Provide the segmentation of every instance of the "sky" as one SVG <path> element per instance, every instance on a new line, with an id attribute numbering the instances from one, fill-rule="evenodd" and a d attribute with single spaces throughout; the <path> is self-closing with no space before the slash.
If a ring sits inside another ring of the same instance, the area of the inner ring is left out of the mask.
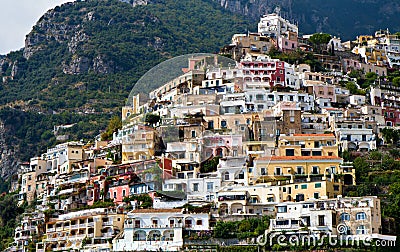
<path id="1" fill-rule="evenodd" d="M 0 0 L 0 54 L 3 55 L 11 51 L 15 51 L 24 47 L 25 36 L 30 32 L 32 28 L 39 19 L 46 11 L 64 3 L 74 1 L 72 0 Z"/>

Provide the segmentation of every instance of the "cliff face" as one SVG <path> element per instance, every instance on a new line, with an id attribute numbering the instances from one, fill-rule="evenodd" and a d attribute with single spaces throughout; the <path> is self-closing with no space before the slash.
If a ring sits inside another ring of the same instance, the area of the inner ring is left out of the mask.
<path id="1" fill-rule="evenodd" d="M 10 147 L 7 143 L 6 138 L 6 133 L 7 129 L 6 129 L 4 124 L 1 120 L 0 123 L 0 176 L 4 178 L 6 178 L 13 174 L 17 169 L 17 166 L 20 161 L 17 155 L 19 147 L 18 145 Z"/>
<path id="2" fill-rule="evenodd" d="M 52 130 L 55 125 L 76 124 L 70 131 L 62 133 L 70 136 L 70 140 L 91 139 L 105 129 L 111 116 L 117 114 L 137 81 L 140 77 L 157 64 L 172 57 L 188 53 L 215 52 L 228 43 L 234 33 L 241 33 L 253 23 L 249 20 L 224 10 L 210 0 L 192 0 L 188 1 L 162 0 L 87 0 L 68 3 L 49 11 L 41 17 L 26 38 L 24 49 L 0 57 L 0 119 L 5 125 L 0 133 L 0 176 L 6 177 L 16 171 L 18 160 L 27 161 L 32 157 L 39 155 L 56 144 L 56 137 Z M 150 86 L 140 89 L 141 93 L 150 91 Z"/>
<path id="3" fill-rule="evenodd" d="M 91 37 L 86 33 L 84 28 L 87 23 L 92 22 L 96 20 L 96 12 L 83 9 L 80 9 L 80 15 L 72 17 L 65 16 L 64 13 L 59 11 L 59 7 L 51 10 L 41 17 L 32 31 L 26 36 L 25 45 L 23 52 L 23 56 L 28 60 L 35 54 L 40 51 L 48 50 L 47 44 L 54 42 L 66 46 L 70 56 L 62 62 L 63 69 L 63 73 L 73 75 L 86 73 L 91 70 L 95 73 L 105 74 L 114 73 L 114 61 L 106 59 L 105 55 L 98 54 L 94 54 L 90 56 L 81 56 L 82 53 L 85 49 L 85 45 L 90 41 Z"/>
<path id="4" fill-rule="evenodd" d="M 334 1 L 318 0 L 212 0 L 219 3 L 225 9 L 251 17 L 254 21 L 258 21 L 259 17 L 267 13 L 273 12 L 278 5 L 280 7 L 282 16 L 299 24 L 300 31 L 305 34 L 309 34 L 317 32 L 325 32 L 333 35 L 340 36 L 345 39 L 353 39 L 360 34 L 371 34 L 377 30 L 389 28 L 392 33 L 400 31 L 400 2 L 395 0 L 338 0 Z"/>

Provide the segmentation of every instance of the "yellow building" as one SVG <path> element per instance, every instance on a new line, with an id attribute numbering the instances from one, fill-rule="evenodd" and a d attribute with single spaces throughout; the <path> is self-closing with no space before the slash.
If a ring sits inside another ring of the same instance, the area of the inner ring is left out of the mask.
<path id="1" fill-rule="evenodd" d="M 332 134 L 295 134 L 288 136 L 279 136 L 279 145 L 278 147 L 280 156 L 331 156 L 338 156 L 338 147 L 336 143 L 336 137 Z"/>
<path id="2" fill-rule="evenodd" d="M 158 149 L 159 137 L 157 131 L 150 127 L 142 125 L 136 125 L 129 128 L 122 129 L 119 133 L 122 140 L 122 162 L 125 163 L 132 161 L 151 159 L 156 153 Z"/>
<path id="3" fill-rule="evenodd" d="M 332 198 L 342 194 L 343 190 L 343 185 L 347 184 L 351 185 L 355 183 L 355 170 L 350 166 L 346 166 L 342 165 L 343 159 L 337 156 L 273 156 L 255 159 L 253 170 L 249 177 L 249 183 L 257 184 L 261 183 L 276 182 L 281 185 L 283 193 L 282 198 L 283 201 L 300 201 L 315 198 Z"/>
<path id="4" fill-rule="evenodd" d="M 61 215 L 57 218 L 53 218 L 46 222 L 46 237 L 42 243 L 37 244 L 37 251 L 42 250 L 61 251 L 72 249 L 79 249 L 83 246 L 102 248 L 108 248 L 112 245 L 107 241 L 113 238 L 123 230 L 124 214 L 118 213 L 112 209 L 96 208 Z M 81 243 L 85 240 L 84 244 Z"/>

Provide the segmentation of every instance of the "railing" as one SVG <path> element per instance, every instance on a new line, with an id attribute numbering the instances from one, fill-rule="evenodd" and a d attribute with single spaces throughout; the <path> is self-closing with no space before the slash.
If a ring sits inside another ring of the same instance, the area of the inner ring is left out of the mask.
<path id="1" fill-rule="evenodd" d="M 55 232 L 55 228 L 49 228 L 48 227 L 47 232 Z"/>
<path id="2" fill-rule="evenodd" d="M 106 221 L 108 222 L 103 222 L 103 226 L 111 226 L 114 224 L 110 221 Z"/>

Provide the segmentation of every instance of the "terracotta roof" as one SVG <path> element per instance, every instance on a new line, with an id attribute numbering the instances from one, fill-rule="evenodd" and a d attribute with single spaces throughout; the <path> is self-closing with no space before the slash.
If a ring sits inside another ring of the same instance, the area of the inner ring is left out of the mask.
<path id="1" fill-rule="evenodd" d="M 177 209 L 173 208 L 175 209 L 138 209 L 130 211 L 130 213 L 181 213 L 182 211 L 182 209 Z"/>
<path id="2" fill-rule="evenodd" d="M 304 136 L 318 137 L 322 137 L 329 136 L 333 137 L 335 136 L 331 133 L 327 134 L 293 134 L 293 136 L 301 136 L 299 137 Z"/>
<path id="3" fill-rule="evenodd" d="M 330 160 L 341 159 L 340 157 L 336 156 L 273 156 L 271 157 L 263 157 L 255 159 L 257 160 L 269 160 L 273 161 L 286 160 Z"/>

